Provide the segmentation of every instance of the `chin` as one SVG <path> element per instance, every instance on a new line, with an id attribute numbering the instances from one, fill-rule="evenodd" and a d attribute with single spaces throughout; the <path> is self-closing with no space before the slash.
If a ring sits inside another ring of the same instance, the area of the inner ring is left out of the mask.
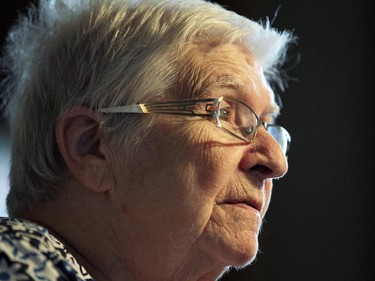
<path id="1" fill-rule="evenodd" d="M 255 260 L 256 256 L 257 253 L 253 253 L 248 252 L 250 253 L 244 253 L 241 255 L 237 255 L 233 260 L 231 264 L 231 266 L 238 268 L 242 268 L 247 266 L 249 265 Z"/>
<path id="2" fill-rule="evenodd" d="M 216 226 L 207 228 L 200 245 L 205 249 L 206 253 L 210 255 L 213 260 L 224 266 L 235 267 L 245 267 L 253 262 L 258 252 L 258 240 L 259 228 L 260 228 L 258 220 L 252 218 L 240 221 L 241 216 L 239 219 L 233 220 L 225 225 L 225 227 L 221 224 L 217 223 L 211 225 Z"/>
<path id="3" fill-rule="evenodd" d="M 230 253 L 226 253 L 227 261 L 229 265 L 238 268 L 246 267 L 254 261 L 258 252 L 258 239 L 257 235 L 253 234 L 252 237 L 247 237 L 247 239 L 241 243 L 241 241 L 235 241 L 238 243 L 235 243 L 236 247 L 233 247 L 230 251 Z"/>

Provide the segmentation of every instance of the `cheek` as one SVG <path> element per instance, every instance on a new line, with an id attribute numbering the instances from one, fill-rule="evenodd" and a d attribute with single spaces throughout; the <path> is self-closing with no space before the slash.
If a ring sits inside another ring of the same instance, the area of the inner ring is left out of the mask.
<path id="1" fill-rule="evenodd" d="M 208 143 L 198 144 L 189 147 L 185 146 L 184 157 L 175 158 L 172 171 L 163 175 L 168 178 L 168 186 L 160 187 L 166 189 L 159 194 L 163 194 L 163 199 L 161 203 L 165 211 L 164 218 L 170 218 L 166 222 L 166 227 L 170 227 L 174 225 L 179 221 L 179 229 L 174 230 L 175 236 L 178 232 L 181 236 L 190 235 L 189 239 L 196 239 L 203 233 L 210 223 L 219 195 L 225 193 L 229 182 L 237 168 L 234 153 L 227 148 L 220 146 L 213 146 Z"/>
<path id="2" fill-rule="evenodd" d="M 230 147 L 224 145 L 228 140 L 221 142 L 222 136 L 226 139 L 226 134 L 217 129 L 213 123 L 205 121 L 203 122 L 197 122 L 195 126 L 187 126 L 180 134 L 182 137 L 180 143 L 186 144 L 180 152 L 175 162 L 175 167 L 180 167 L 180 172 L 184 171 L 185 167 L 189 167 L 194 172 L 190 173 L 194 183 L 190 186 L 193 190 L 191 191 L 200 195 L 198 196 L 216 196 L 218 192 L 222 189 L 237 168 L 240 157 L 238 151 Z"/>
<path id="3" fill-rule="evenodd" d="M 240 156 L 237 150 L 212 141 L 216 133 L 222 133 L 214 128 L 210 131 L 196 125 L 195 129 L 176 130 L 172 133 L 158 134 L 159 138 L 152 138 L 149 144 L 140 149 L 138 157 L 126 166 L 122 162 L 122 169 L 117 170 L 117 176 L 121 180 L 116 184 L 123 190 L 117 198 L 120 202 L 120 209 L 127 218 L 132 220 L 134 225 L 138 225 L 137 235 L 152 233 L 155 244 L 164 243 L 172 241 L 188 241 L 192 242 L 209 228 L 218 232 L 219 218 L 212 224 L 211 219 L 218 195 L 224 193 L 230 179 L 238 168 L 238 160 Z M 161 137 L 169 135 L 173 137 Z"/>

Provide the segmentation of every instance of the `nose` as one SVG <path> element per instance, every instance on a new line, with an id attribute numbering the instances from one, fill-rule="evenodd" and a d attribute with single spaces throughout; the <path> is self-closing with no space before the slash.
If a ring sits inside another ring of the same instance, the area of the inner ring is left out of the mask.
<path id="1" fill-rule="evenodd" d="M 266 128 L 260 127 L 255 137 L 249 145 L 241 160 L 239 164 L 240 169 L 247 173 L 250 173 L 262 180 L 275 178 L 279 178 L 285 175 L 288 169 L 287 159 L 280 145 L 265 129 Z"/>

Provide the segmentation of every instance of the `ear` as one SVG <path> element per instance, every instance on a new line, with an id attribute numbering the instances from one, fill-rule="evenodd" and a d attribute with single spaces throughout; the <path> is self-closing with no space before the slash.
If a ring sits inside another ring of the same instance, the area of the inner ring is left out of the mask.
<path id="1" fill-rule="evenodd" d="M 59 116 L 56 126 L 56 140 L 61 154 L 67 166 L 73 177 L 85 187 L 90 190 L 96 192 L 104 192 L 112 188 L 109 171 L 109 148 L 100 128 L 100 118 L 98 114 L 86 107 L 78 106 L 70 109 Z"/>

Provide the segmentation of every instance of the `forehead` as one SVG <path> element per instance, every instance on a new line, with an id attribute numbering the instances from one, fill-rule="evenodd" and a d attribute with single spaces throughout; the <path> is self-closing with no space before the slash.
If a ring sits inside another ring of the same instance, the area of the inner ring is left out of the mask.
<path id="1" fill-rule="evenodd" d="M 196 45 L 191 47 L 186 54 L 185 59 L 186 70 L 188 74 L 187 86 L 195 97 L 205 96 L 222 95 L 228 95 L 232 98 L 240 99 L 255 107 L 254 103 L 263 107 L 273 107 L 272 111 L 279 111 L 274 100 L 274 94 L 266 80 L 262 69 L 253 56 L 244 46 L 237 44 L 221 44 L 219 45 Z"/>

